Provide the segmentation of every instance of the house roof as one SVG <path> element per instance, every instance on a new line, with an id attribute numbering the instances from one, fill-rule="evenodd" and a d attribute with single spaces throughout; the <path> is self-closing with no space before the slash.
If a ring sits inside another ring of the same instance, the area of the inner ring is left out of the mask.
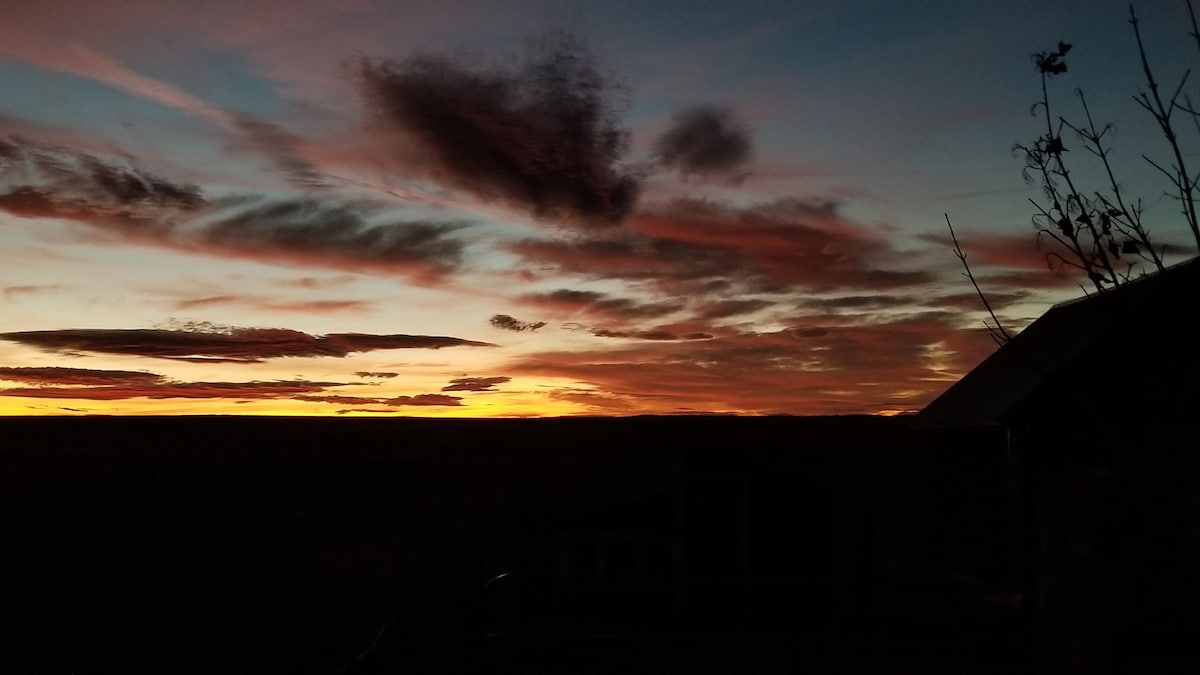
<path id="1" fill-rule="evenodd" d="M 1107 364 L 1122 363 L 1129 369 L 1143 369 L 1142 376 L 1157 377 L 1164 373 L 1147 371 L 1171 363 L 1172 355 L 1162 351 L 1178 352 L 1178 326 L 1194 323 L 1190 314 L 1200 297 L 1200 257 L 1103 292 L 1055 305 L 922 410 L 913 421 L 917 427 L 969 426 L 1010 423 L 1024 404 L 1049 383 L 1091 372 L 1099 377 Z"/>

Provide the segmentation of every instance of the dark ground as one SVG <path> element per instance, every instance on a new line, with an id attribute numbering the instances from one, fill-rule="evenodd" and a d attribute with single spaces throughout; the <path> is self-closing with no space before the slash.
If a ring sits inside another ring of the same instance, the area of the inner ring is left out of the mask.
<path id="1" fill-rule="evenodd" d="M 897 448 L 916 443 L 901 421 L 878 418 L 737 418 L 707 417 L 466 421 L 207 417 L 199 418 L 0 418 L 0 668 L 3 673 L 179 673 L 762 672 L 997 672 L 1023 658 L 1020 654 L 971 655 L 972 636 L 940 637 L 916 624 L 875 619 L 834 635 L 845 615 L 830 594 L 792 620 L 765 615 L 753 631 L 682 623 L 623 638 L 593 634 L 552 637 L 489 639 L 488 578 L 511 569 L 545 568 L 563 524 L 670 489 L 681 469 L 706 474 L 743 470 L 750 454 L 771 474 L 844 476 L 897 471 Z M 822 560 L 857 560 L 837 552 L 836 535 L 813 538 L 806 554 Z M 845 574 L 832 568 L 828 586 L 846 587 Z M 926 669 L 933 653 L 944 662 Z"/>

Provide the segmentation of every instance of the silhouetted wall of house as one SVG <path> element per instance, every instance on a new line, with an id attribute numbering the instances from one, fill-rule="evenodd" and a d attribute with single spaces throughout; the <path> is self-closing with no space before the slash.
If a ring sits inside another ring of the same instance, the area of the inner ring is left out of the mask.
<path id="1" fill-rule="evenodd" d="M 1200 663 L 1190 649 L 1200 629 L 1200 473 L 1196 421 L 1200 392 L 1200 323 L 1191 316 L 1200 296 L 1200 262 L 1191 261 L 1107 292 L 1052 308 L 919 414 L 915 423 L 928 428 L 995 426 L 1009 436 L 1018 507 L 1030 513 L 1028 557 L 1037 591 L 1041 673 L 1196 672 Z"/>

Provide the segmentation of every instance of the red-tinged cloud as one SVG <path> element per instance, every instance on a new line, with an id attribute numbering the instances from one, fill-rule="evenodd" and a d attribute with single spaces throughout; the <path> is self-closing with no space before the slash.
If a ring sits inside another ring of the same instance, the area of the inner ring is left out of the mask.
<path id="1" fill-rule="evenodd" d="M 6 300 L 11 302 L 25 296 L 30 296 L 59 291 L 66 289 L 66 286 L 50 284 L 52 285 L 21 285 L 5 286 L 1 292 Z"/>
<path id="2" fill-rule="evenodd" d="M 353 413 L 393 414 L 397 412 L 395 409 L 363 408 L 352 408 L 348 409 L 341 409 L 337 411 L 337 414 L 342 415 Z"/>
<path id="3" fill-rule="evenodd" d="M 706 263 L 701 271 L 707 273 L 714 263 L 726 265 L 734 278 L 757 280 L 764 286 L 820 288 L 843 287 L 896 288 L 928 282 L 933 278 L 926 272 L 912 268 L 892 247 L 884 234 L 842 218 L 835 203 L 785 200 L 744 208 L 729 207 L 709 202 L 682 199 L 663 209 L 638 214 L 630 223 L 631 229 L 655 241 L 662 250 L 676 249 L 675 258 L 684 260 L 693 255 Z"/>
<path id="4" fill-rule="evenodd" d="M 146 384 L 158 383 L 164 380 L 163 376 L 155 373 L 140 371 L 108 370 L 61 367 L 0 367 L 0 380 L 40 385 L 83 386 Z"/>
<path id="5" fill-rule="evenodd" d="M 897 294 L 875 294 L 871 295 L 839 295 L 824 297 L 812 297 L 804 298 L 799 305 L 803 308 L 821 312 L 837 312 L 858 313 L 908 307 L 920 306 L 924 299 L 915 295 Z"/>
<path id="6" fill-rule="evenodd" d="M 452 379 L 449 384 L 441 389 L 442 392 L 459 391 L 495 391 L 495 386 L 501 384 L 509 382 L 512 378 L 504 376 L 495 376 L 493 377 L 465 377 Z"/>
<path id="7" fill-rule="evenodd" d="M 193 185 L 174 183 L 133 166 L 117 166 L 80 152 L 10 139 L 0 148 L 5 158 L 0 165 L 0 211 L 19 217 L 60 219 L 82 224 L 110 238 L 213 255 L 236 257 L 287 265 L 303 265 L 407 275 L 431 284 L 452 271 L 460 262 L 464 243 L 451 235 L 467 226 L 463 223 L 398 220 L 388 215 L 384 204 L 309 197 L 286 199 L 241 197 L 210 201 Z"/>
<path id="8" fill-rule="evenodd" d="M 976 270 L 986 266 L 1045 271 L 1049 268 L 1045 251 L 1039 249 L 1035 236 L 1031 233 L 1019 234 L 963 234 L 958 237 L 959 243 L 971 266 Z M 920 237 L 949 251 L 953 251 L 954 243 L 949 234 L 927 234 Z"/>
<path id="9" fill-rule="evenodd" d="M 620 165 L 626 150 L 628 133 L 615 122 L 617 87 L 606 78 L 581 43 L 570 35 L 552 34 L 535 41 L 521 63 L 513 68 L 478 67 L 443 56 L 424 55 L 397 62 L 363 61 L 361 73 L 362 88 L 379 124 L 400 132 L 405 142 L 396 149 L 406 163 L 417 164 L 430 179 L 485 200 L 501 202 L 540 218 L 589 226 L 613 225 L 623 220 L 632 210 L 639 191 L 638 175 Z"/>
<path id="10" fill-rule="evenodd" d="M 531 355 L 507 366 L 516 374 L 564 379 L 599 396 L 597 405 L 609 396 L 620 405 L 610 411 L 628 411 L 631 406 L 644 411 L 658 411 L 669 401 L 672 408 L 753 413 L 829 414 L 919 408 L 995 348 L 981 331 L 961 330 L 956 314 L 932 313 L 887 322 L 846 324 L 844 318 L 828 317 L 837 324 L 811 323 L 780 331 L 726 335 L 695 342 L 644 342 L 616 348 Z"/>
<path id="11" fill-rule="evenodd" d="M 271 300 L 257 296 L 219 295 L 178 301 L 175 305 L 176 309 L 185 310 L 230 305 L 243 306 L 258 310 L 275 312 L 313 314 L 350 312 L 357 313 L 369 310 L 370 304 L 362 301 L 350 300 L 320 300 L 284 302 Z"/>
<path id="12" fill-rule="evenodd" d="M 581 314 L 595 318 L 623 320 L 631 320 L 662 317 L 682 309 L 678 304 L 669 302 L 651 303 L 639 302 L 629 298 L 613 298 L 602 292 L 565 289 L 550 292 L 525 294 L 517 298 L 516 302 L 558 315 L 570 315 Z"/>
<path id="13" fill-rule="evenodd" d="M 355 375 L 361 378 L 370 379 L 388 379 L 397 377 L 399 373 L 393 372 L 367 371 L 356 371 Z"/>
<path id="14" fill-rule="evenodd" d="M 548 392 L 547 397 L 552 400 L 580 404 L 591 410 L 599 410 L 611 414 L 631 413 L 640 411 L 639 403 L 637 399 L 619 396 L 583 389 L 559 389 Z"/>
<path id="15" fill-rule="evenodd" d="M 710 106 L 698 106 L 677 113 L 673 118 L 671 126 L 655 141 L 654 147 L 659 163 L 686 175 L 724 175 L 736 178 L 743 172 L 752 155 L 752 146 L 749 133 L 728 109 Z"/>
<path id="16" fill-rule="evenodd" d="M 682 334 L 678 334 L 671 331 L 659 329 L 631 331 L 602 329 L 593 329 L 592 334 L 598 337 L 609 338 L 623 338 L 654 341 L 675 341 L 704 340 L 713 338 L 714 334 L 702 332 L 694 332 Z"/>
<path id="17" fill-rule="evenodd" d="M 341 395 L 322 395 L 303 394 L 290 397 L 296 400 L 310 402 L 331 403 L 345 405 L 367 405 L 380 403 L 383 399 L 376 397 L 365 397 Z"/>
<path id="18" fill-rule="evenodd" d="M 545 326 L 546 322 L 533 322 L 521 321 L 510 315 L 502 314 L 495 314 L 489 320 L 489 324 L 495 328 L 514 332 L 535 331 Z"/>
<path id="19" fill-rule="evenodd" d="M 773 306 L 775 302 L 759 299 L 743 299 L 741 300 L 723 300 L 708 302 L 703 304 L 696 309 L 699 319 L 710 320 L 722 319 L 749 314 Z"/>
<path id="20" fill-rule="evenodd" d="M 986 310 L 978 294 L 972 293 L 959 293 L 950 295 L 941 296 L 931 299 L 932 303 L 940 307 L 964 310 Z M 1031 292 L 1023 290 L 1008 292 L 992 292 L 986 293 L 987 301 L 994 310 L 1003 309 L 1030 298 Z"/>
<path id="21" fill-rule="evenodd" d="M 190 330 L 148 329 L 72 329 L 0 333 L 0 339 L 53 352 L 89 352 L 160 358 L 245 363 L 257 363 L 265 359 L 285 357 L 344 357 L 352 353 L 392 349 L 436 349 L 459 346 L 495 346 L 488 343 L 452 337 L 397 334 L 379 335 L 352 333 L 338 333 L 316 336 L 288 329 L 230 327 L 224 329 Z"/>
<path id="22" fill-rule="evenodd" d="M 380 401 L 383 405 L 402 406 L 461 406 L 462 397 L 440 394 L 420 394 L 413 396 L 401 396 Z"/>
<path id="23" fill-rule="evenodd" d="M 580 240 L 523 240 L 512 245 L 511 250 L 534 265 L 592 279 L 611 279 L 651 283 L 668 295 L 701 294 L 716 289 L 735 290 L 740 293 L 778 293 L 802 290 L 821 291 L 849 288 L 891 291 L 932 282 L 935 277 L 899 252 L 885 233 L 853 223 L 840 216 L 836 204 L 786 200 L 747 207 L 734 207 L 708 202 L 684 200 L 635 214 L 628 222 L 625 237 L 587 238 Z"/>
<path id="24" fill-rule="evenodd" d="M 295 380 L 291 381 L 204 382 L 183 382 L 169 381 L 138 383 L 108 384 L 97 386 L 46 386 L 0 389 L 0 396 L 34 398 L 95 400 L 122 400 L 136 398 L 161 399 L 181 398 L 188 399 L 227 399 L 246 400 L 292 398 L 298 395 L 321 391 L 329 387 L 338 386 L 344 383 Z"/>

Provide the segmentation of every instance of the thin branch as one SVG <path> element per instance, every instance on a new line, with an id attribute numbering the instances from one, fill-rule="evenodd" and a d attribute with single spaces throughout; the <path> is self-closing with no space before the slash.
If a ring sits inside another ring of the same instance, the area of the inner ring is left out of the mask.
<path id="1" fill-rule="evenodd" d="M 1200 26 L 1198 26 L 1197 18 L 1193 6 L 1192 0 L 1187 0 L 1187 5 L 1191 22 L 1192 30 L 1188 33 L 1196 40 L 1198 48 L 1200 48 Z"/>
<path id="2" fill-rule="evenodd" d="M 971 282 L 975 289 L 978 296 L 995 324 L 995 328 L 985 323 L 991 337 L 1001 347 L 1012 338 L 1002 324 L 984 293 L 981 289 L 970 268 L 965 254 L 960 245 L 947 214 L 943 214 L 952 238 L 955 254 L 962 264 L 965 270 L 965 275 Z"/>
<path id="3" fill-rule="evenodd" d="M 1200 216 L 1195 199 L 1195 191 L 1191 188 L 1192 184 L 1178 139 L 1170 120 L 1172 109 L 1164 104 L 1159 93 L 1159 86 L 1153 75 L 1146 52 L 1135 10 L 1130 6 L 1130 20 L 1135 36 L 1140 58 L 1150 95 L 1141 93 L 1143 106 L 1147 108 L 1155 118 L 1175 157 L 1176 175 L 1173 180 L 1180 190 L 1180 196 L 1184 204 L 1184 216 L 1198 246 L 1200 244 Z M 1155 106 L 1150 107 L 1151 97 Z M 1176 103 L 1172 98 L 1172 107 Z"/>

